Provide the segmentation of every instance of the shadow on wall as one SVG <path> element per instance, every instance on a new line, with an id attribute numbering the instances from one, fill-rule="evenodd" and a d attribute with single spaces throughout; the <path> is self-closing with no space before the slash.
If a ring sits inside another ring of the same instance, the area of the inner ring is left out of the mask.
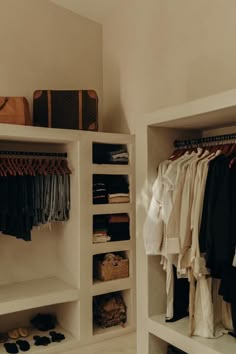
<path id="1" fill-rule="evenodd" d="M 104 117 L 103 122 L 103 131 L 107 132 L 122 133 L 130 134 L 131 133 L 130 128 L 128 124 L 128 120 L 125 114 L 120 101 L 115 104 L 111 106 L 109 110 Z"/>
<path id="2" fill-rule="evenodd" d="M 121 83 L 122 79 L 121 74 L 122 76 L 120 65 L 117 61 L 113 56 L 113 52 L 110 47 L 105 57 L 104 55 L 104 61 L 103 66 L 104 70 L 103 74 L 104 76 L 103 81 L 104 85 L 103 92 L 103 111 L 101 117 L 101 125 L 103 132 L 122 133 L 132 133 L 128 122 L 130 122 L 130 117 L 127 117 L 127 111 L 122 100 L 122 92 Z"/>

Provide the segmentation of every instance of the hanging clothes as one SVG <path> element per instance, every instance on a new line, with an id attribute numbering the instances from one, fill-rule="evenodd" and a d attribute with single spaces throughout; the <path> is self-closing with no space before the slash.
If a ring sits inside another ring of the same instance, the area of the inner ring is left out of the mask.
<path id="1" fill-rule="evenodd" d="M 28 158 L 29 152 L 26 157 L 19 157 L 19 151 L 15 157 L 12 152 L 10 157 L 5 158 L 0 158 L 0 192 L 1 196 L 0 207 L 0 231 L 4 234 L 12 236 L 27 241 L 31 241 L 31 231 L 33 227 L 57 221 L 66 221 L 69 219 L 70 205 L 70 171 L 65 160 L 57 158 L 41 158 L 32 156 Z"/>
<path id="2" fill-rule="evenodd" d="M 153 186 L 153 195 L 144 225 L 144 242 L 146 255 L 161 255 L 161 264 L 166 273 L 166 290 L 167 298 L 166 321 L 175 321 L 189 314 L 189 334 L 209 338 L 216 338 L 232 329 L 236 332 L 236 282 L 236 220 L 235 216 L 236 206 L 236 189 L 235 185 L 236 169 L 234 150 L 236 145 L 230 145 L 225 149 L 215 148 L 193 150 L 174 153 L 170 159 L 162 162 L 159 166 L 156 180 Z M 187 285 L 182 281 L 186 281 Z"/>

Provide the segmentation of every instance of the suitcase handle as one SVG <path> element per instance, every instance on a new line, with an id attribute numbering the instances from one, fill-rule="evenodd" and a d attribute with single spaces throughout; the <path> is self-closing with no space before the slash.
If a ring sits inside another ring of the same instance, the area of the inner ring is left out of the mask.
<path id="1" fill-rule="evenodd" d="M 0 104 L 0 110 L 2 110 L 5 106 L 8 101 L 8 99 L 9 98 L 5 97 L 4 102 L 3 102 L 1 106 Z"/>

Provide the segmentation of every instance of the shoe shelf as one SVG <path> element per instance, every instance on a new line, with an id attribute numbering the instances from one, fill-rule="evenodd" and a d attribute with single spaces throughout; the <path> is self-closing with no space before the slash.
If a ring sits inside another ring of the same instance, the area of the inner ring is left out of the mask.
<path id="1" fill-rule="evenodd" d="M 36 330 L 32 330 L 27 338 L 20 338 L 18 339 L 25 340 L 30 344 L 30 349 L 26 352 L 30 354 L 35 353 L 39 354 L 44 353 L 55 353 L 53 354 L 60 353 L 65 353 L 65 351 L 72 349 L 77 346 L 78 342 L 71 334 L 63 328 L 59 326 L 58 326 L 53 330 L 55 331 L 64 334 L 65 338 L 65 339 L 58 343 L 56 342 L 52 342 L 46 346 L 35 346 L 33 337 L 37 335 L 40 336 L 46 336 L 50 338 L 49 331 L 48 332 L 44 332 Z M 5 354 L 7 353 L 5 349 L 4 344 L 0 344 L 0 354 Z M 16 340 L 11 339 L 7 342 L 12 343 L 16 343 Z M 22 352 L 17 345 L 20 354 Z"/>
<path id="2" fill-rule="evenodd" d="M 226 334 L 219 338 L 215 339 L 209 339 L 201 338 L 196 336 L 190 337 L 188 335 L 188 327 L 189 319 L 185 318 L 173 323 L 166 323 L 164 314 L 160 315 L 149 317 L 148 324 L 148 332 L 159 338 L 164 341 L 169 343 L 177 347 L 187 353 L 194 354 L 204 353 L 205 354 L 235 354 L 236 351 L 235 344 L 236 346 L 235 339 L 230 336 Z"/>
<path id="3" fill-rule="evenodd" d="M 55 277 L 47 278 L 27 281 L 10 284 L 2 285 L 0 287 L 0 315 L 11 313 L 44 306 L 75 301 L 79 299 L 79 291 L 65 282 Z"/>

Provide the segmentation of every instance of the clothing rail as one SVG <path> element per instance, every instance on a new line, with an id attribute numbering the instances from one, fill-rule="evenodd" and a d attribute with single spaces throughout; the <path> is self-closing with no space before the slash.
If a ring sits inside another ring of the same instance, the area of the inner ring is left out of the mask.
<path id="1" fill-rule="evenodd" d="M 0 156 L 2 155 L 6 156 L 10 155 L 23 156 L 42 157 L 56 157 L 67 158 L 67 153 L 58 153 L 40 152 L 32 152 L 14 151 L 0 151 Z"/>
<path id="2" fill-rule="evenodd" d="M 220 135 L 217 136 L 207 137 L 193 139 L 181 140 L 175 140 L 174 143 L 174 147 L 177 148 L 182 148 L 187 147 L 193 145 L 202 145 L 213 142 L 224 142 L 230 140 L 236 140 L 236 133 L 232 134 Z"/>

